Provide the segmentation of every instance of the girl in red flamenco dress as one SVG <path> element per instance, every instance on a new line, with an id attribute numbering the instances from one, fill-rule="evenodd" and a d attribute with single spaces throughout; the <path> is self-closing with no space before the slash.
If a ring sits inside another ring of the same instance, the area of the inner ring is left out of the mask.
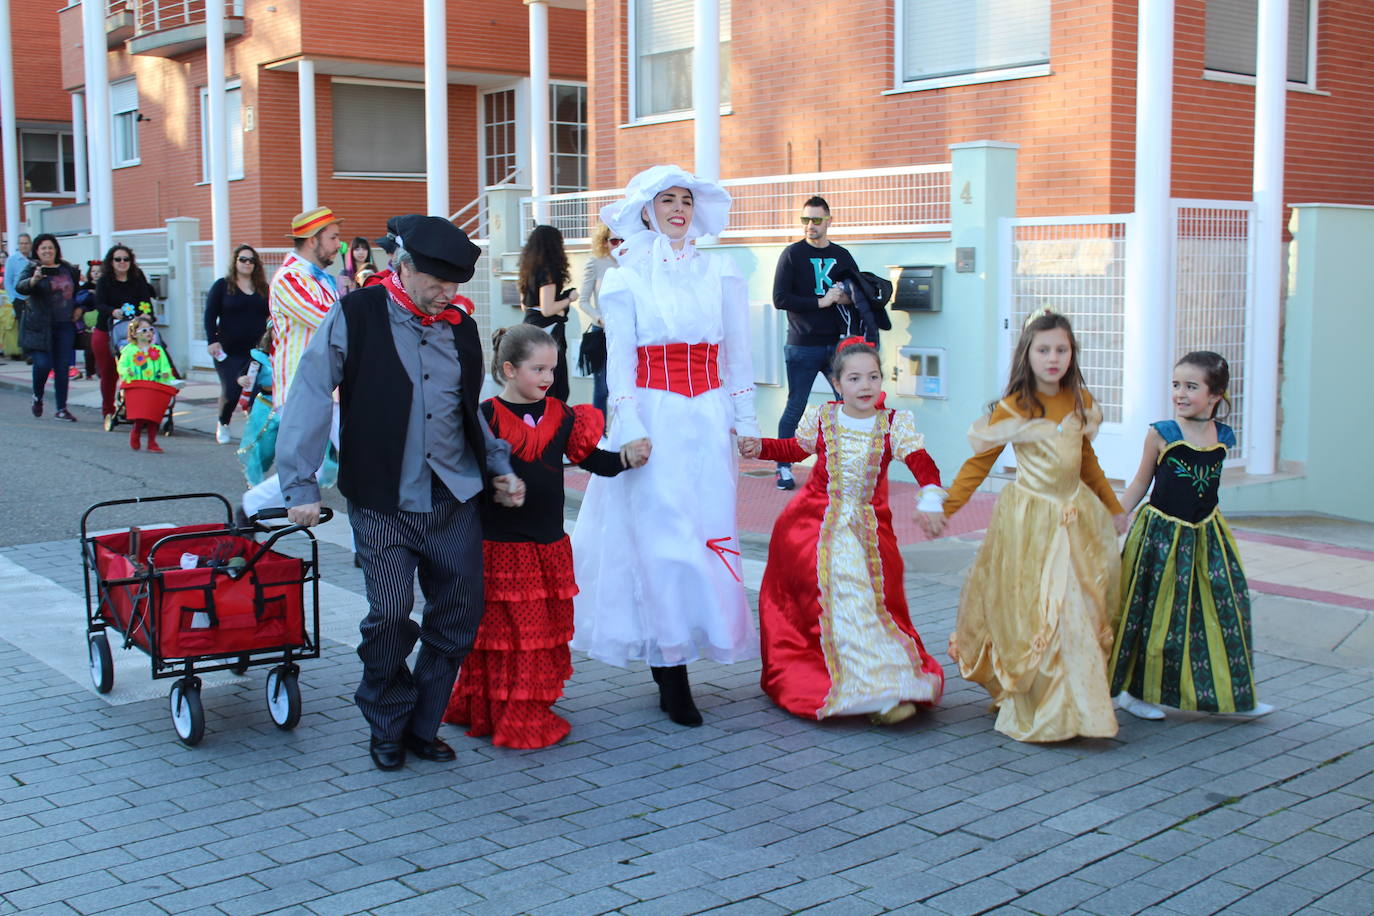
<path id="1" fill-rule="evenodd" d="M 795 715 L 816 720 L 838 715 L 868 714 L 876 724 L 892 724 L 912 716 L 917 704 L 934 705 L 941 698 L 944 677 L 940 664 L 927 653 L 910 619 L 903 586 L 903 566 L 894 534 L 888 502 L 887 469 L 893 457 L 906 463 L 922 488 L 918 511 L 938 512 L 943 498 L 938 469 L 926 451 L 910 412 L 882 407 L 881 367 L 877 350 L 857 336 L 840 342 L 832 369 L 842 401 L 806 409 L 794 439 L 741 442 L 743 456 L 792 463 L 816 454 L 818 460 L 809 478 L 775 522 L 759 598 L 763 689 L 774 702 Z"/>
<path id="2" fill-rule="evenodd" d="M 443 721 L 468 727 L 468 737 L 491 737 L 494 745 L 524 749 L 550 746 L 569 734 L 570 724 L 551 710 L 572 670 L 568 644 L 573 634 L 573 597 L 576 593 L 570 542 L 563 529 L 563 455 L 595 474 L 612 476 L 644 462 L 638 449 L 628 446 L 619 454 L 595 448 L 605 428 L 602 414 L 589 404 L 572 407 L 544 395 L 552 384 L 559 351 L 548 333 L 529 324 L 496 331 L 493 340 L 493 377 L 505 386 L 501 395 L 483 402 L 480 409 L 495 435 L 512 443 L 511 466 L 526 486 L 525 502 L 518 508 L 482 506 L 485 609 L 473 650 L 464 660 Z"/>

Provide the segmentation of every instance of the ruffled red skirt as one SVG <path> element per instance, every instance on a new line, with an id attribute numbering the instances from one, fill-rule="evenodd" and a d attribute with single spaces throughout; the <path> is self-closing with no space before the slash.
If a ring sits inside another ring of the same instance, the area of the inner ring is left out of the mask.
<path id="1" fill-rule="evenodd" d="M 491 736 L 494 745 L 531 750 L 552 745 L 567 735 L 571 725 L 551 710 L 573 670 L 568 645 L 573 633 L 573 596 L 577 593 L 569 538 L 549 544 L 484 541 L 485 610 L 474 647 L 463 663 L 443 720 L 468 727 L 468 737 Z"/>

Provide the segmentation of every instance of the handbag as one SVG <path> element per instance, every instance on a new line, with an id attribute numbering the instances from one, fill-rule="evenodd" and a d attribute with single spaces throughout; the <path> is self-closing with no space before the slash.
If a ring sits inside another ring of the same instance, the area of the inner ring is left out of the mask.
<path id="1" fill-rule="evenodd" d="M 596 325 L 591 325 L 583 334 L 579 348 L 578 367 L 579 372 L 586 377 L 602 371 L 605 367 L 607 359 L 607 346 L 604 328 Z"/>

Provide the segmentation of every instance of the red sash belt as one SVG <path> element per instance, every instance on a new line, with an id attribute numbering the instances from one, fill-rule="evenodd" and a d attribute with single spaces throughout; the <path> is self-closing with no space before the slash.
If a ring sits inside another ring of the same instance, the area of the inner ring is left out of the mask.
<path id="1" fill-rule="evenodd" d="M 638 387 L 669 391 L 690 397 L 721 387 L 718 363 L 719 345 L 700 343 L 695 344 L 671 343 L 663 345 L 642 346 L 637 349 L 638 361 L 636 383 Z"/>

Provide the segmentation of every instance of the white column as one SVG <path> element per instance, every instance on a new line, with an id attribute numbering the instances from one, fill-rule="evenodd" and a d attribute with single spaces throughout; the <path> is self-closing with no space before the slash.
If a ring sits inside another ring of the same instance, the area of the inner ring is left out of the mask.
<path id="1" fill-rule="evenodd" d="M 449 185 L 448 134 L 446 10 L 445 0 L 424 0 L 424 60 L 427 199 L 427 214 L 448 217 L 451 212 Z"/>
<path id="2" fill-rule="evenodd" d="M 89 194 L 87 154 L 87 130 L 85 106 L 85 97 L 83 92 L 72 92 L 71 97 L 75 183 L 75 204 L 87 203 Z"/>
<path id="3" fill-rule="evenodd" d="M 206 19 L 207 105 L 207 133 L 209 176 L 211 192 L 211 214 L 213 249 L 213 262 L 217 264 L 226 257 L 231 246 L 228 177 L 228 147 L 225 105 L 225 63 L 224 0 L 205 0 Z"/>
<path id="4" fill-rule="evenodd" d="M 530 92 L 530 178 L 533 198 L 533 215 L 536 223 L 546 223 L 548 218 L 548 205 L 544 199 L 551 191 L 550 175 L 551 169 L 550 138 L 550 96 L 548 50 L 548 6 L 546 0 L 525 0 L 529 10 Z"/>
<path id="5" fill-rule="evenodd" d="M 694 0 L 695 47 L 693 54 L 693 102 L 695 122 L 694 174 L 715 181 L 720 178 L 720 119 L 719 0 Z"/>
<path id="6" fill-rule="evenodd" d="M 1253 192 L 1256 216 L 1253 231 L 1254 268 L 1250 347 L 1246 367 L 1246 427 L 1248 431 L 1249 473 L 1272 474 L 1277 470 L 1277 421 L 1281 263 L 1283 229 L 1288 17 L 1288 0 L 1258 0 L 1258 22 L 1253 177 Z"/>
<path id="7" fill-rule="evenodd" d="M 300 141 L 301 207 L 302 213 L 318 206 L 318 161 L 315 92 L 315 63 L 311 60 L 301 59 L 298 64 L 298 96 Z M 216 256 L 223 256 L 218 251 Z"/>
<path id="8" fill-rule="evenodd" d="M 98 240 L 98 252 L 102 257 L 112 243 L 114 231 L 114 213 L 112 163 L 112 133 L 105 26 L 105 5 L 103 0 L 83 0 L 82 4 L 88 151 L 91 230 Z"/>
<path id="9" fill-rule="evenodd" d="M 11 13 L 9 0 L 0 0 L 0 144 L 2 148 L 5 212 L 6 245 L 11 252 L 17 249 L 17 239 L 22 230 L 21 209 L 22 180 L 20 175 L 17 126 L 15 108 L 11 30 Z"/>
<path id="10" fill-rule="evenodd" d="M 1174 290 L 1173 235 L 1170 206 L 1174 48 L 1174 0 L 1153 0 L 1139 5 L 1136 95 L 1134 217 L 1128 228 L 1123 368 L 1123 422 L 1128 430 L 1142 431 L 1149 422 L 1169 416 L 1169 384 L 1174 332 Z"/>

